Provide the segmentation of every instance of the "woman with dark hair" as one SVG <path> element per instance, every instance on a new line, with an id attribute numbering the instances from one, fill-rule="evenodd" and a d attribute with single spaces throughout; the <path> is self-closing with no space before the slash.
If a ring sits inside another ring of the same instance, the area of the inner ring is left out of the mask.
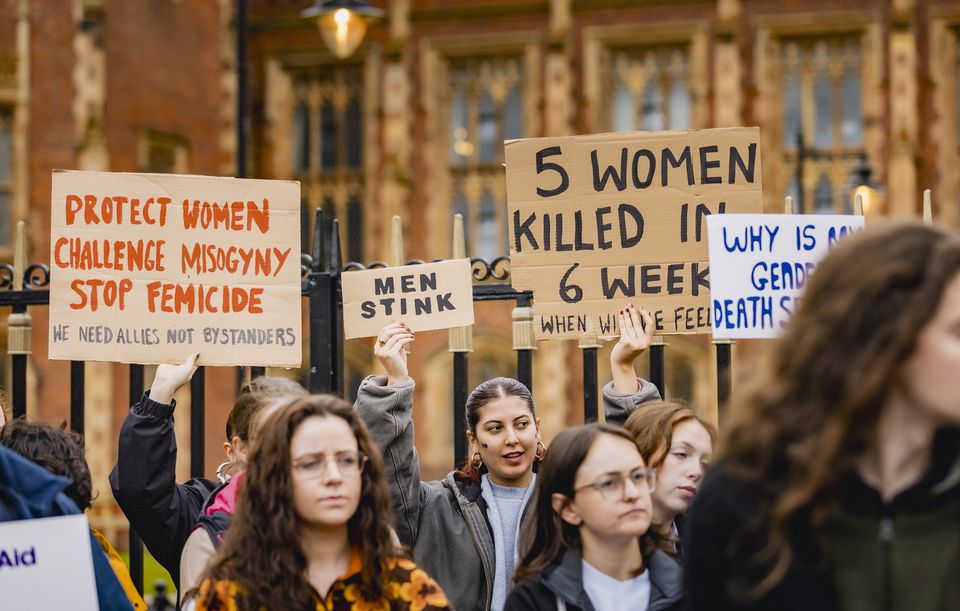
<path id="1" fill-rule="evenodd" d="M 745 398 L 725 429 L 720 460 L 709 472 L 689 512 L 685 579 L 690 610 L 883 610 L 940 611 L 960 608 L 960 245 L 957 234 L 918 224 L 896 223 L 868 229 L 839 243 L 819 264 L 791 321 L 759 366 Z"/>
<path id="2" fill-rule="evenodd" d="M 224 450 L 228 460 L 218 469 L 219 483 L 202 478 L 194 478 L 182 484 L 176 482 L 177 447 L 173 421 L 176 402 L 173 397 L 176 391 L 187 384 L 196 370 L 197 354 L 193 354 L 181 365 L 159 364 L 152 386 L 130 410 L 120 430 L 117 464 L 110 475 L 110 484 L 117 503 L 152 555 L 169 573 L 179 589 L 181 554 L 188 538 L 199 524 L 209 533 L 211 547 L 217 545 L 228 525 L 237 483 L 230 485 L 229 472 L 242 468 L 246 460 L 251 420 L 264 406 L 298 396 L 305 396 L 306 392 L 296 381 L 274 377 L 259 377 L 243 386 L 228 417 Z"/>
<path id="3" fill-rule="evenodd" d="M 655 547 L 646 536 L 652 518 L 651 491 L 655 486 L 656 474 L 646 466 L 634 440 L 624 429 L 604 424 L 591 424 L 565 430 L 555 438 L 539 472 L 530 519 L 524 524 L 520 561 L 515 574 L 516 585 L 507 600 L 506 611 L 552 611 L 558 609 L 572 611 L 666 610 L 677 608 L 682 597 L 680 568 L 675 559 Z"/>
<path id="4" fill-rule="evenodd" d="M 400 322 L 383 328 L 374 350 L 388 375 L 367 377 L 358 390 L 357 408 L 383 452 L 397 520 L 397 533 L 401 542 L 411 547 L 415 560 L 437 579 L 458 611 L 500 611 L 506 600 L 517 555 L 517 541 L 525 507 L 534 487 L 536 466 L 546 450 L 540 438 L 539 423 L 530 391 L 516 379 L 500 377 L 485 381 L 470 393 L 464 407 L 470 456 L 462 470 L 449 473 L 443 481 L 421 482 L 419 464 L 413 442 L 413 380 L 409 377 L 405 349 L 414 339 L 414 334 Z M 636 391 L 624 396 L 603 393 L 608 420 L 622 420 L 637 404 L 660 396 L 650 382 L 636 380 Z M 636 338 L 635 349 L 644 350 L 651 336 Z"/>
<path id="5" fill-rule="evenodd" d="M 441 589 L 422 569 L 398 554 L 392 539 L 390 500 L 379 450 L 350 404 L 337 397 L 316 395 L 295 400 L 269 416 L 259 432 L 250 457 L 233 524 L 196 594 L 196 610 L 235 609 L 239 611 L 331 609 L 362 609 L 433 610 L 450 608 Z"/>
<path id="6" fill-rule="evenodd" d="M 647 465 L 658 472 L 656 486 L 651 496 L 653 508 L 651 534 L 661 548 L 674 555 L 680 555 L 685 513 L 696 493 L 712 455 L 716 437 L 715 428 L 688 406 L 672 402 L 652 402 L 628 416 L 624 427 L 634 438 Z"/>

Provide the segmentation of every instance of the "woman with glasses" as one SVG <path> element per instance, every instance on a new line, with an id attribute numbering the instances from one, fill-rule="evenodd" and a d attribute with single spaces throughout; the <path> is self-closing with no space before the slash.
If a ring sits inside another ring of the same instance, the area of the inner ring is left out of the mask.
<path id="1" fill-rule="evenodd" d="M 545 451 L 531 393 L 520 381 L 500 376 L 482 383 L 469 394 L 464 408 L 470 456 L 463 469 L 449 473 L 442 481 L 422 482 L 414 442 L 413 409 L 414 382 L 407 370 L 406 349 L 416 337 L 403 323 L 392 323 L 382 330 L 374 350 L 388 375 L 367 377 L 358 390 L 357 409 L 383 452 L 397 520 L 397 532 L 401 541 L 413 550 L 414 559 L 437 579 L 458 611 L 500 611 L 505 603 L 517 558 L 517 542 L 521 525 L 529 519 L 525 510 L 532 495 L 538 464 Z M 644 401 L 660 398 L 655 386 L 635 377 L 633 393 L 616 396 L 603 392 L 607 420 L 622 422 L 628 412 Z M 641 351 L 648 345 L 652 335 L 645 333 L 631 339 L 632 350 Z"/>
<path id="2" fill-rule="evenodd" d="M 507 600 L 506 611 L 618 611 L 624 609 L 644 611 L 661 611 L 679 608 L 682 597 L 680 567 L 676 560 L 654 546 L 646 535 L 652 520 L 651 492 L 656 480 L 656 473 L 647 467 L 633 438 L 624 429 L 603 424 L 590 424 L 562 431 L 553 441 L 548 455 L 540 469 L 530 518 L 522 532 L 520 561 L 515 574 L 516 585 Z"/>
<path id="3" fill-rule="evenodd" d="M 869 228 L 843 240 L 819 263 L 789 324 L 752 371 L 751 382 L 725 427 L 721 457 L 708 473 L 689 512 L 685 562 L 689 610 L 943 611 L 960 609 L 960 237 L 955 233 L 917 223 L 890 223 Z"/>
<path id="4" fill-rule="evenodd" d="M 652 402 L 633 412 L 623 426 L 635 439 L 646 464 L 657 471 L 657 483 L 652 495 L 652 518 L 651 535 L 662 550 L 674 555 L 681 555 L 681 543 L 685 520 L 685 513 L 695 496 L 712 455 L 716 436 L 715 428 L 688 406 L 670 402 Z"/>
<path id="5" fill-rule="evenodd" d="M 195 371 L 199 354 L 193 353 L 180 365 L 160 364 L 151 387 L 130 409 L 120 431 L 117 463 L 109 477 L 114 498 L 150 552 L 169 573 L 180 592 L 189 589 L 180 579 L 182 553 L 192 535 L 191 547 L 211 555 L 229 525 L 237 482 L 230 483 L 230 471 L 235 474 L 245 467 L 251 424 L 261 410 L 272 404 L 308 394 L 297 382 L 285 378 L 261 376 L 244 385 L 226 421 L 226 440 L 223 445 L 227 460 L 217 471 L 220 483 L 197 477 L 179 485 L 176 480 L 177 445 L 174 427 L 175 393 L 189 383 Z M 186 579 L 196 578 L 205 565 L 192 562 L 184 567 Z"/>
<path id="6" fill-rule="evenodd" d="M 281 407 L 264 422 L 253 447 L 233 523 L 214 561 L 210 564 L 195 599 L 196 609 L 249 611 L 270 610 L 372 609 L 433 610 L 450 608 L 440 587 L 421 569 L 399 553 L 392 541 L 390 501 L 381 455 L 359 417 L 348 403 L 334 396 L 308 396 Z"/>

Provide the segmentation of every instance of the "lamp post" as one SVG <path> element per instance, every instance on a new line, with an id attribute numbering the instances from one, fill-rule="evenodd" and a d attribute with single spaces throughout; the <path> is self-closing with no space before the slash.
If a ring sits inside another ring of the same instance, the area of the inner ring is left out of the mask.
<path id="1" fill-rule="evenodd" d="M 875 210 L 879 203 L 881 192 L 881 186 L 872 179 L 872 170 L 866 159 L 866 155 L 862 153 L 851 175 L 851 180 L 848 188 L 851 202 L 851 207 L 854 207 L 857 195 L 861 195 L 862 209 L 863 216 L 867 216 L 870 212 Z"/>
<path id="2" fill-rule="evenodd" d="M 313 6 L 301 12 L 304 18 L 315 18 L 323 39 L 329 50 L 339 59 L 346 59 L 359 47 L 365 35 L 368 24 L 379 20 L 385 15 L 383 10 L 370 6 L 363 0 L 317 0 Z"/>

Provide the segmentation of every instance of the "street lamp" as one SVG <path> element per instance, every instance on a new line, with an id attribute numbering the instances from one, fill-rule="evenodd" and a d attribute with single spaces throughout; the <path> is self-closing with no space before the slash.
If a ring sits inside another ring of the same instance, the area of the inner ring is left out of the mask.
<path id="1" fill-rule="evenodd" d="M 872 210 L 873 211 L 879 206 L 881 193 L 881 186 L 872 179 L 872 170 L 866 159 L 866 154 L 861 153 L 858 164 L 854 167 L 848 189 L 850 196 L 850 202 L 851 208 L 855 209 L 855 203 L 857 195 L 861 195 L 862 209 L 863 216 L 867 216 Z"/>
<path id="2" fill-rule="evenodd" d="M 381 19 L 384 14 L 383 10 L 370 6 L 363 0 L 316 0 L 315 4 L 301 13 L 303 17 L 317 19 L 318 28 L 327 47 L 337 58 L 344 59 L 350 56 L 360 45 L 364 37 L 368 24 Z"/>

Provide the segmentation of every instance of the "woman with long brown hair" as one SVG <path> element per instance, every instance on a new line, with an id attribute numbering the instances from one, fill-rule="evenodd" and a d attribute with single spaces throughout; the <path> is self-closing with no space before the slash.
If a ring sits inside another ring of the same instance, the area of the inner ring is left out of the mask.
<path id="1" fill-rule="evenodd" d="M 205 545 L 211 552 L 229 525 L 231 512 L 222 511 L 224 498 L 233 499 L 238 481 L 230 482 L 230 475 L 243 469 L 247 454 L 251 424 L 263 408 L 308 393 L 296 382 L 286 378 L 262 376 L 253 379 L 241 388 L 225 425 L 226 439 L 223 445 L 227 460 L 217 470 L 219 483 L 199 477 L 180 484 L 176 480 L 177 446 L 174 426 L 175 392 L 188 384 L 197 368 L 198 353 L 193 353 L 180 365 L 160 364 L 150 388 L 130 409 L 119 434 L 117 462 L 109 478 L 114 498 L 153 556 L 168 571 L 179 591 L 186 590 L 180 582 L 181 555 L 192 533 L 194 544 Z M 200 570 L 192 563 L 184 566 L 188 573 L 187 581 L 198 576 Z M 205 531 L 193 534 L 199 526 Z"/>
<path id="2" fill-rule="evenodd" d="M 902 223 L 870 228 L 841 242 L 818 266 L 790 323 L 759 364 L 750 388 L 726 428 L 721 457 L 708 474 L 689 512 L 685 578 L 688 608 L 698 610 L 880 610 L 943 611 L 960 608 L 960 310 L 960 236 L 924 225 Z"/>
<path id="3" fill-rule="evenodd" d="M 234 519 L 223 544 L 209 568 L 196 596 L 197 610 L 236 609 L 240 611 L 385 608 L 396 609 L 450 609 L 442 590 L 422 569 L 400 555 L 392 540 L 390 500 L 379 450 L 350 404 L 334 396 L 310 396 L 281 407 L 262 424 L 250 456 Z"/>
<path id="4" fill-rule="evenodd" d="M 681 599 L 681 570 L 676 560 L 655 547 L 646 536 L 652 517 L 651 493 L 657 477 L 645 464 L 634 439 L 622 428 L 596 423 L 565 430 L 557 435 L 540 470 L 529 520 L 525 523 L 521 541 L 522 552 L 515 576 L 516 584 L 507 601 L 505 611 L 552 611 L 560 608 L 569 611 L 669 610 L 677 608 Z"/>
<path id="5" fill-rule="evenodd" d="M 656 486 L 651 496 L 653 510 L 651 532 L 660 547 L 669 553 L 680 556 L 682 549 L 681 544 L 685 521 L 685 513 L 695 496 L 713 452 L 716 436 L 715 428 L 688 406 L 673 402 L 651 402 L 631 414 L 623 425 L 636 441 L 646 464 L 657 472 Z"/>

